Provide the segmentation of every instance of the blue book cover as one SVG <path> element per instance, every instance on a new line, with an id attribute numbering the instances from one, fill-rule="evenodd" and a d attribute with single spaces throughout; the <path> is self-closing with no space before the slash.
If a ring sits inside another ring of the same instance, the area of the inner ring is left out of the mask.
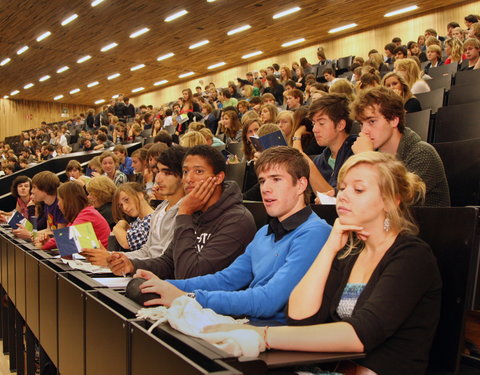
<path id="1" fill-rule="evenodd" d="M 287 146 L 287 143 L 285 139 L 281 130 L 259 137 L 253 136 L 249 138 L 257 151 L 261 152 L 271 147 L 278 146 Z"/>
<path id="2" fill-rule="evenodd" d="M 80 252 L 82 248 L 101 248 L 92 225 L 89 221 L 86 223 L 79 224 L 72 226 L 70 226 L 55 230 L 53 232 L 56 242 L 58 248 L 61 256 L 68 256 Z"/>
<path id="3" fill-rule="evenodd" d="M 8 221 L 8 225 L 14 229 L 17 229 L 18 224 L 20 224 L 24 226 L 29 232 L 33 231 L 33 226 L 20 212 L 16 211 L 14 211 L 14 213 L 10 218 Z"/>

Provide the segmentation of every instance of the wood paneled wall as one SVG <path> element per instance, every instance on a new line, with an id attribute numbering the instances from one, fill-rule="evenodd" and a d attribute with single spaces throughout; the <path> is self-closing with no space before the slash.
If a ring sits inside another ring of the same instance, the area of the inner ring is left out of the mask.
<path id="1" fill-rule="evenodd" d="M 203 87 L 212 81 L 219 87 L 225 87 L 230 80 L 234 80 L 238 77 L 244 78 L 247 71 L 258 70 L 274 63 L 291 65 L 294 61 L 299 61 L 300 57 L 306 57 L 309 62 L 313 64 L 317 62 L 316 53 L 316 48 L 319 44 L 325 47 L 327 58 L 337 58 L 349 55 L 361 56 L 367 58 L 368 51 L 374 48 L 383 54 L 383 48 L 386 43 L 390 42 L 393 37 L 397 36 L 401 37 L 404 44 L 411 40 L 417 40 L 418 35 L 423 34 L 425 29 L 430 28 L 436 29 L 440 35 L 445 35 L 448 22 L 456 21 L 464 28 L 464 17 L 468 14 L 480 14 L 480 1 L 464 3 L 452 8 L 440 9 L 433 13 L 428 13 L 415 17 L 404 18 L 400 21 L 391 20 L 389 24 L 383 27 L 359 32 L 353 32 L 349 35 L 314 44 L 291 52 L 241 65 L 211 75 L 199 77 L 186 82 L 153 92 L 148 93 L 131 98 L 131 102 L 137 106 L 142 104 L 158 106 L 169 102 L 181 96 L 182 88 L 190 87 L 193 92 L 195 87 L 199 85 Z M 298 35 L 292 34 L 292 38 Z"/>
<path id="2" fill-rule="evenodd" d="M 68 114 L 68 118 L 73 117 L 74 114 L 85 113 L 88 108 L 87 106 L 66 104 L 51 102 L 43 102 L 20 100 L 0 99 L 0 139 L 2 140 L 6 137 L 20 134 L 22 130 L 38 127 L 42 121 L 46 121 L 47 123 L 65 120 L 66 118 L 61 116 L 62 112 L 66 110 Z"/>

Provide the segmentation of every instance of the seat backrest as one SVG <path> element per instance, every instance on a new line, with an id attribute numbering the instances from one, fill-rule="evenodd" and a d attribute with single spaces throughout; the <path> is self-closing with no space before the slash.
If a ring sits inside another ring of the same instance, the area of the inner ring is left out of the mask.
<path id="1" fill-rule="evenodd" d="M 437 143 L 442 142 L 447 142 L 471 139 L 476 138 L 480 138 L 480 126 L 478 126 L 478 120 L 480 117 L 480 102 L 471 102 L 473 103 L 468 103 L 443 107 L 439 109 L 436 118 L 433 138 L 433 142 Z"/>
<path id="2" fill-rule="evenodd" d="M 229 153 L 236 155 L 237 155 L 240 161 L 243 157 L 243 143 L 239 142 L 231 142 L 227 144 L 225 148 Z"/>
<path id="3" fill-rule="evenodd" d="M 429 133 L 430 121 L 431 111 L 430 109 L 426 109 L 418 112 L 407 113 L 405 118 L 406 120 L 406 125 L 414 131 L 420 136 L 422 140 L 427 142 Z"/>
<path id="4" fill-rule="evenodd" d="M 437 77 L 444 75 L 442 74 L 448 73 L 452 75 L 453 77 L 456 73 L 458 68 L 458 64 L 454 63 L 450 64 L 442 65 L 441 66 L 430 68 L 428 71 L 428 75 L 429 75 L 434 78 Z"/>
<path id="5" fill-rule="evenodd" d="M 342 57 L 338 59 L 336 64 L 337 66 L 337 71 L 340 73 L 342 73 L 350 69 L 351 66 L 353 62 L 354 56 L 345 56 L 347 57 Z"/>
<path id="6" fill-rule="evenodd" d="M 427 80 L 426 81 L 432 91 L 433 90 L 440 88 L 445 88 L 443 89 L 449 90 L 451 86 L 452 79 L 452 75 L 449 73 L 445 73 L 441 75 L 431 79 Z"/>
<path id="7" fill-rule="evenodd" d="M 480 205 L 480 138 L 466 140 L 440 143 L 434 143 L 433 145 L 442 159 L 449 186 L 452 207 L 453 206 Z"/>
<path id="8" fill-rule="evenodd" d="M 433 114 L 437 113 L 438 109 L 443 106 L 444 101 L 445 89 L 443 88 L 439 88 L 429 92 L 417 94 L 415 96 L 420 102 L 422 109 L 431 109 Z"/>
<path id="9" fill-rule="evenodd" d="M 243 190 L 245 180 L 246 168 L 246 163 L 238 163 L 236 164 L 227 164 L 226 167 L 225 177 L 225 181 L 235 181 L 239 187 L 242 192 Z"/>
<path id="10" fill-rule="evenodd" d="M 468 70 L 466 71 L 461 71 L 457 72 L 455 79 L 455 85 L 478 84 L 476 85 L 480 84 L 480 70 Z"/>
<path id="11" fill-rule="evenodd" d="M 458 85 L 452 86 L 448 94 L 448 105 L 454 105 L 467 103 L 471 102 L 480 101 L 480 96 L 479 83 L 474 83 L 472 84 Z"/>

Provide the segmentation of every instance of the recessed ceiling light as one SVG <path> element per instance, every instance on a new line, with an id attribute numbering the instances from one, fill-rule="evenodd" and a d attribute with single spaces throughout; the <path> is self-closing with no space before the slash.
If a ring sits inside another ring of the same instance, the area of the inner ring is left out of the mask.
<path id="1" fill-rule="evenodd" d="M 201 41 L 196 43 L 189 46 L 189 49 L 194 49 L 207 44 L 209 43 L 209 40 L 203 40 Z"/>
<path id="2" fill-rule="evenodd" d="M 408 7 L 393 11 L 385 14 L 384 17 L 389 17 L 397 15 L 411 11 L 418 9 L 418 7 L 417 5 L 413 5 Z"/>
<path id="3" fill-rule="evenodd" d="M 105 46 L 99 51 L 104 52 L 105 52 L 116 47 L 117 45 L 118 47 L 118 43 L 112 42 L 114 43 L 111 43 Z"/>
<path id="4" fill-rule="evenodd" d="M 129 69 L 131 70 L 132 71 L 133 71 L 141 69 L 145 67 L 145 64 L 140 64 L 135 66 Z"/>
<path id="5" fill-rule="evenodd" d="M 37 42 L 39 42 L 45 39 L 51 35 L 51 32 L 48 31 L 42 34 L 38 37 L 36 38 Z"/>
<path id="6" fill-rule="evenodd" d="M 69 92 L 70 94 L 74 94 L 80 92 L 81 91 L 80 88 L 75 88 L 77 89 L 74 89 Z"/>
<path id="7" fill-rule="evenodd" d="M 153 84 L 154 86 L 158 86 L 164 84 L 168 82 L 168 80 L 164 80 L 166 79 L 159 81 L 158 81 Z"/>
<path id="8" fill-rule="evenodd" d="M 122 74 L 118 73 L 114 73 L 116 74 L 113 74 L 107 77 L 108 80 L 111 80 L 116 78 L 120 76 Z"/>
<path id="9" fill-rule="evenodd" d="M 242 56 L 243 59 L 245 59 L 255 56 L 259 55 L 263 53 L 262 51 L 256 51 L 251 53 L 250 53 Z"/>
<path id="10" fill-rule="evenodd" d="M 93 2 L 92 0 L 91 6 L 94 7 L 98 5 L 104 1 L 105 0 L 94 0 Z"/>
<path id="11" fill-rule="evenodd" d="M 34 84 L 33 83 L 29 83 L 25 85 L 24 88 L 24 89 L 28 89 L 34 86 Z"/>
<path id="12" fill-rule="evenodd" d="M 90 88 L 91 87 L 93 87 L 99 84 L 99 82 L 97 81 L 95 81 L 90 83 L 86 86 Z"/>
<path id="13" fill-rule="evenodd" d="M 62 95 L 58 95 L 56 96 L 52 99 L 57 100 L 61 99 L 65 96 Z"/>
<path id="14" fill-rule="evenodd" d="M 77 18 L 79 16 L 76 14 L 74 14 L 72 15 L 61 22 L 61 25 L 64 26 L 68 24 Z"/>
<path id="15" fill-rule="evenodd" d="M 69 69 L 69 68 L 68 66 L 64 66 L 60 68 L 57 70 L 57 73 L 61 73 Z"/>
<path id="16" fill-rule="evenodd" d="M 118 98 L 120 95 L 118 94 L 113 95 L 111 98 L 114 99 Z"/>
<path id="17" fill-rule="evenodd" d="M 130 35 L 130 38 L 135 38 L 146 33 L 150 30 L 150 29 L 146 27 L 144 28 L 143 28 L 135 32 Z"/>
<path id="18" fill-rule="evenodd" d="M 16 53 L 19 55 L 20 55 L 29 49 L 29 47 L 27 46 L 23 46 L 23 47 L 19 49 Z"/>
<path id="19" fill-rule="evenodd" d="M 218 67 L 222 66 L 226 64 L 225 62 L 221 62 L 208 66 L 207 70 L 208 69 L 214 69 Z"/>
<path id="20" fill-rule="evenodd" d="M 51 78 L 50 75 L 44 75 L 46 76 L 42 76 L 39 80 L 41 82 L 45 81 Z"/>
<path id="21" fill-rule="evenodd" d="M 301 43 L 305 41 L 305 38 L 300 38 L 298 39 L 283 43 L 281 46 L 284 47 L 288 47 L 296 44 Z"/>
<path id="22" fill-rule="evenodd" d="M 8 95 L 4 95 L 3 98 L 3 99 L 7 99 L 10 97 Z"/>
<path id="23" fill-rule="evenodd" d="M 189 12 L 184 9 L 182 10 L 177 12 L 171 15 L 164 19 L 165 22 L 169 22 L 178 18 L 188 13 Z"/>
<path id="24" fill-rule="evenodd" d="M 13 96 L 19 93 L 21 91 L 17 90 L 15 90 L 11 92 L 10 95 L 11 96 Z"/>
<path id="25" fill-rule="evenodd" d="M 302 9 L 301 8 L 297 6 L 278 13 L 274 14 L 272 18 L 275 19 L 276 19 L 289 15 L 298 11 Z"/>
<path id="26" fill-rule="evenodd" d="M 79 64 L 84 62 L 92 58 L 91 57 L 90 55 L 89 55 L 85 55 L 87 56 L 84 56 L 76 61 L 78 62 L 76 63 L 80 63 Z"/>
<path id="27" fill-rule="evenodd" d="M 349 24 L 335 28 L 329 30 L 328 33 L 334 33 L 342 31 L 348 29 L 358 26 L 356 23 L 353 23 Z"/>
<path id="28" fill-rule="evenodd" d="M 227 32 L 227 35 L 231 35 L 247 30 L 251 28 L 251 26 L 247 24 L 247 25 L 242 26 L 231 30 Z"/>
<path id="29" fill-rule="evenodd" d="M 144 87 L 140 87 L 136 88 L 130 91 L 133 93 L 134 93 L 144 90 Z"/>
<path id="30" fill-rule="evenodd" d="M 195 72 L 191 71 L 189 72 L 188 72 L 181 74 L 177 77 L 182 78 L 183 78 L 193 75 L 194 73 Z"/>
<path id="31" fill-rule="evenodd" d="M 95 104 L 100 104 L 106 101 L 104 99 L 100 99 L 96 101 L 95 100 Z"/>
<path id="32" fill-rule="evenodd" d="M 169 52 L 171 53 L 168 53 L 158 57 L 157 60 L 157 61 L 161 61 L 169 58 L 175 55 L 173 54 L 175 53 Z"/>
<path id="33" fill-rule="evenodd" d="M 210 2 L 214 2 L 217 0 L 207 0 L 207 2 L 212 3 Z"/>
<path id="34" fill-rule="evenodd" d="M 10 58 L 6 58 L 4 59 L 0 62 L 0 66 L 3 66 L 10 62 L 11 60 Z"/>

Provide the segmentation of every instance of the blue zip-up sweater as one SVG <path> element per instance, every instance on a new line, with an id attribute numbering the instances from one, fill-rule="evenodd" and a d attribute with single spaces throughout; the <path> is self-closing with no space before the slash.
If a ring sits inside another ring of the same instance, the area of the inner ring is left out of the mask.
<path id="1" fill-rule="evenodd" d="M 276 242 L 274 233 L 268 234 L 268 225 L 263 226 L 257 233 L 252 241 L 247 247 L 245 253 L 239 256 L 228 268 L 213 274 L 182 280 L 167 280 L 174 285 L 185 292 L 195 292 L 197 301 L 204 307 L 213 309 L 218 314 L 247 316 L 253 320 L 272 320 L 285 323 L 284 308 L 293 289 L 308 270 L 329 236 L 331 228 L 324 220 L 319 218 L 315 213 L 311 213 L 307 220 Z"/>

